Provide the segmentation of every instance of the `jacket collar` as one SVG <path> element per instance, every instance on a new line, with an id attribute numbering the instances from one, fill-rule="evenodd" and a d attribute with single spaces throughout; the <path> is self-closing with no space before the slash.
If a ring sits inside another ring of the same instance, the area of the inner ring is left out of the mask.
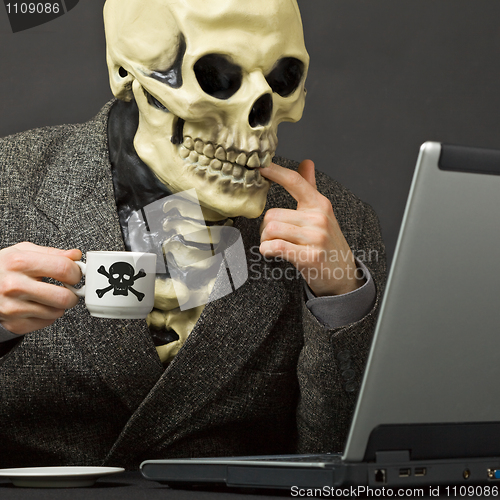
<path id="1" fill-rule="evenodd" d="M 125 250 L 116 212 L 107 142 L 107 119 L 109 111 L 114 101 L 109 101 L 92 121 L 79 125 L 69 126 L 65 135 L 59 138 L 59 147 L 54 147 L 52 155 L 48 159 L 47 171 L 34 202 L 36 207 L 44 213 L 64 235 L 64 241 L 67 248 L 79 248 L 84 252 L 92 250 Z"/>

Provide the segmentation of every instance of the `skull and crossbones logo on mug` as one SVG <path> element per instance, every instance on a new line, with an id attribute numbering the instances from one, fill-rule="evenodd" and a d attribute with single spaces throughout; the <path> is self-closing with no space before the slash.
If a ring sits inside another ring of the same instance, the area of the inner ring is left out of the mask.
<path id="1" fill-rule="evenodd" d="M 146 276 L 146 272 L 142 269 L 136 274 L 132 265 L 126 262 L 116 262 L 111 265 L 108 272 L 102 264 L 97 271 L 108 278 L 110 286 L 106 288 L 96 290 L 98 297 L 101 298 L 109 291 L 113 290 L 113 295 L 121 295 L 128 296 L 128 291 L 132 292 L 140 302 L 144 298 L 144 294 L 134 289 L 133 286 L 136 280 Z"/>

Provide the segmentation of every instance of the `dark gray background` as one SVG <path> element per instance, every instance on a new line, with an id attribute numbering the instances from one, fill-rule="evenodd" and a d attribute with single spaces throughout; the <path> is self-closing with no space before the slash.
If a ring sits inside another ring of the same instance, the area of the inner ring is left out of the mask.
<path id="1" fill-rule="evenodd" d="M 383 233 L 390 255 L 393 251 L 420 144 L 428 139 L 458 144 L 499 148 L 500 74 L 500 2 L 496 0 L 298 0 L 302 11 L 307 46 L 311 57 L 306 109 L 301 123 L 281 125 L 279 154 L 295 159 L 312 158 L 319 168 L 339 180 L 375 208 L 382 222 Z M 40 126 L 84 121 L 92 117 L 111 96 L 108 86 L 102 18 L 102 0 L 81 0 L 71 12 L 45 25 L 15 34 L 11 34 L 5 10 L 0 6 L 1 113 L 0 136 Z"/>

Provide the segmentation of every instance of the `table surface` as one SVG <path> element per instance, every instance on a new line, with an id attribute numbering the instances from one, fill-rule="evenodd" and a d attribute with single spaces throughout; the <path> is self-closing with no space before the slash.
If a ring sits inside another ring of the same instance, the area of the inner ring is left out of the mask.
<path id="1" fill-rule="evenodd" d="M 284 495 L 289 496 L 289 492 L 258 492 L 254 490 L 246 492 L 219 490 L 210 491 L 206 490 L 188 490 L 172 489 L 157 482 L 145 480 L 139 472 L 131 472 L 127 471 L 98 479 L 92 487 L 82 488 L 33 488 L 15 487 L 7 478 L 0 478 L 0 500 L 27 500 L 31 499 L 42 500 L 121 500 L 137 499 L 152 500 L 158 499 L 167 500 L 234 500 L 238 499 L 253 500 L 278 499 Z"/>
<path id="2" fill-rule="evenodd" d="M 178 489 L 172 489 L 165 485 L 152 481 L 145 480 L 139 472 L 127 471 L 98 479 L 92 487 L 80 488 L 27 488 L 15 487 L 8 479 L 0 478 L 0 500 L 27 500 L 31 499 L 42 500 L 153 500 L 157 499 L 168 500 L 262 500 L 270 499 L 277 500 L 281 498 L 291 497 L 291 491 L 244 490 L 226 490 L 222 489 L 214 490 L 198 489 L 194 490 Z M 442 489 L 439 498 L 460 498 L 458 497 L 446 497 Z M 418 498 L 424 500 L 432 497 L 426 496 Z M 468 499 L 481 498 L 467 495 Z"/>

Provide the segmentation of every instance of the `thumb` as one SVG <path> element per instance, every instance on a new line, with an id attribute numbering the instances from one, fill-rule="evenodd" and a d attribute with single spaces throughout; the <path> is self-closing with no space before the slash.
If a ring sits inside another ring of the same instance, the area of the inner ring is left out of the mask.
<path id="1" fill-rule="evenodd" d="M 72 260 L 77 261 L 81 260 L 82 258 L 82 252 L 78 249 L 71 249 L 67 250 L 63 250 L 62 252 L 64 256 Z"/>

